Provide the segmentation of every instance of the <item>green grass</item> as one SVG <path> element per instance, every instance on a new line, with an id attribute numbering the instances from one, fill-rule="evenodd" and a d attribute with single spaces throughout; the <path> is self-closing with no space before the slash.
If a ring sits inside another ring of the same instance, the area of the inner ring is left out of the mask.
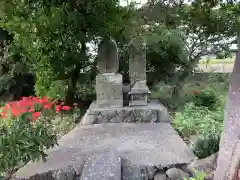
<path id="1" fill-rule="evenodd" d="M 231 58 L 219 59 L 217 59 L 213 58 L 209 60 L 205 59 L 204 60 L 200 60 L 199 64 L 234 64 L 235 60 L 235 56 Z"/>

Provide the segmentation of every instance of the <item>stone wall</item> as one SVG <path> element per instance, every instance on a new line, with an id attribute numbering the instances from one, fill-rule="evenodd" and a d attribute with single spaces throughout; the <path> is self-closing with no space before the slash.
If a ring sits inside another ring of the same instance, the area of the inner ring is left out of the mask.
<path id="1" fill-rule="evenodd" d="M 96 104 L 94 101 L 91 105 L 89 109 L 88 109 L 81 122 L 81 124 L 91 124 L 110 123 L 123 123 L 121 122 L 130 123 L 149 123 L 166 122 L 170 122 L 170 120 L 166 107 L 165 107 L 157 102 L 156 101 L 152 101 L 146 106 L 123 107 L 121 108 L 97 108 Z"/>

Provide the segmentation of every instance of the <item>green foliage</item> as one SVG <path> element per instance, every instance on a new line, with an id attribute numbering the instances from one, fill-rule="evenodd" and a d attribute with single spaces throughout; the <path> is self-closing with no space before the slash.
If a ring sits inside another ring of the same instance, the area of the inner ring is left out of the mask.
<path id="1" fill-rule="evenodd" d="M 220 138 L 220 135 L 222 131 L 223 122 L 224 114 L 223 107 L 219 107 L 216 111 L 210 111 L 207 107 L 201 106 L 196 106 L 192 103 L 187 103 L 184 107 L 182 111 L 176 113 L 175 118 L 173 122 L 173 125 L 175 128 L 184 139 L 189 142 L 192 149 L 193 149 L 197 156 L 203 158 L 208 156 L 217 151 Z"/>
<path id="2" fill-rule="evenodd" d="M 222 124 L 218 122 L 212 121 L 211 122 L 211 123 L 206 124 L 201 131 L 202 132 L 198 132 L 198 134 L 195 140 L 194 144 L 192 144 L 192 149 L 194 149 L 195 154 L 200 158 L 204 158 L 218 151 L 219 149 L 219 145 L 222 127 Z"/>
<path id="3" fill-rule="evenodd" d="M 71 99 L 76 90 L 76 83 L 79 78 L 80 71 L 84 71 L 90 64 L 91 53 L 87 47 L 87 43 L 97 42 L 99 38 L 112 37 L 123 38 L 127 23 L 131 23 L 131 9 L 120 7 L 118 0 L 108 1 L 110 0 L 98 1 L 94 0 L 77 2 L 79 1 L 47 1 L 43 0 L 37 1 L 31 1 L 25 0 L 21 1 L 3 0 L 1 3 L 1 8 L 2 18 L 0 22 L 0 26 L 12 34 L 14 38 L 11 47 L 11 52 L 19 50 L 22 57 L 22 61 L 31 69 L 36 72 L 37 80 L 35 87 L 36 92 L 38 96 L 46 95 L 50 97 L 64 99 L 68 98 Z M 63 88 L 58 88 L 62 86 Z"/>
<path id="4" fill-rule="evenodd" d="M 94 81 L 92 82 L 87 82 L 82 84 L 78 84 L 77 87 L 76 95 L 75 95 L 77 99 L 81 99 L 81 100 L 90 102 L 94 100 L 95 99 L 96 99 L 95 83 Z"/>
<path id="5" fill-rule="evenodd" d="M 8 124 L 7 119 L 1 120 L 0 133 L 0 172 L 4 172 L 10 169 L 21 166 L 25 164 L 31 160 L 33 161 L 43 159 L 44 161 L 46 157 L 45 150 L 50 148 L 57 144 L 57 139 L 55 134 L 51 130 L 50 124 L 43 120 L 40 120 L 33 123 L 29 117 L 30 114 L 27 113 L 16 119 L 12 119 Z"/>
<path id="6" fill-rule="evenodd" d="M 230 48 L 232 44 L 236 42 L 237 33 L 239 32 L 239 25 L 237 13 L 239 13 L 239 3 L 234 3 L 215 1 L 194 0 L 188 3 L 184 3 L 180 1 L 164 1 L 149 0 L 147 4 L 141 8 L 142 15 L 149 25 L 156 24 L 165 25 L 169 29 L 174 29 L 179 28 L 183 36 L 184 46 L 186 49 L 187 57 L 184 64 L 179 67 L 177 72 L 174 73 L 175 76 L 172 83 L 175 88 L 173 94 L 175 97 L 180 95 L 181 88 L 190 74 L 192 73 L 202 56 L 210 54 L 220 54 L 224 57 L 229 57 L 231 54 Z"/>
<path id="7" fill-rule="evenodd" d="M 180 30 L 181 29 L 170 29 L 163 25 L 156 25 L 149 28 L 145 36 L 147 44 L 147 56 L 146 54 L 147 62 L 147 68 L 150 73 L 152 73 L 152 77 L 156 80 L 165 80 L 172 79 L 172 78 L 177 71 L 176 70 L 187 64 L 188 58 L 187 60 L 187 55 L 183 39 L 183 35 Z"/>
<path id="8" fill-rule="evenodd" d="M 199 171 L 194 170 L 194 172 L 196 175 L 196 177 L 195 178 L 191 177 L 189 179 L 185 178 L 183 179 L 186 180 L 204 180 L 206 176 L 206 174 L 202 172 L 197 172 Z"/>
<path id="9" fill-rule="evenodd" d="M 206 89 L 199 91 L 199 93 L 194 94 L 193 97 L 193 101 L 196 106 L 204 106 L 210 109 L 211 110 L 216 109 L 220 102 L 219 95 L 216 91 L 217 90 L 215 90 L 211 88 L 206 88 Z"/>

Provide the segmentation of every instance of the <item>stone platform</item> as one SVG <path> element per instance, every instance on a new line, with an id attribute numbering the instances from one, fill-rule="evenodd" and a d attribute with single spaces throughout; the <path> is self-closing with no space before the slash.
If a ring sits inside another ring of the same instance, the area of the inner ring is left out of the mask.
<path id="1" fill-rule="evenodd" d="M 147 106 L 139 106 L 115 108 L 98 108 L 96 103 L 95 101 L 92 103 L 82 119 L 81 124 L 90 125 L 90 124 L 111 123 L 149 123 L 166 122 L 170 122 L 170 118 L 168 114 L 167 108 L 165 107 L 156 100 L 153 100 L 149 102 Z"/>
<path id="2" fill-rule="evenodd" d="M 160 123 L 152 124 L 146 123 L 142 124 L 124 123 L 116 124 L 99 124 L 82 126 L 80 125 L 65 136 L 60 139 L 58 146 L 48 152 L 49 155 L 46 162 L 30 163 L 19 170 L 16 174 L 15 179 L 54 180 L 127 180 L 147 180 L 152 179 L 157 172 L 162 172 L 168 169 L 189 163 L 196 157 L 175 131 L 169 123 Z"/>

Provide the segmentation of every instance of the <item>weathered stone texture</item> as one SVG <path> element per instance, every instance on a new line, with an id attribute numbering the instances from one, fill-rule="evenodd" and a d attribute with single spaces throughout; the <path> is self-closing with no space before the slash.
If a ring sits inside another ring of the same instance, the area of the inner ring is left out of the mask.
<path id="1" fill-rule="evenodd" d="M 147 180 L 149 179 L 148 176 L 147 172 L 146 167 L 142 166 L 132 166 L 128 167 L 123 167 L 122 176 L 122 180 Z"/>
<path id="2" fill-rule="evenodd" d="M 123 106 L 123 101 L 122 82 L 122 75 L 120 74 L 106 73 L 104 74 L 99 74 L 96 78 L 96 87 L 97 105 L 98 107 L 107 108 L 112 108 L 116 107 L 118 108 Z"/>
<path id="3" fill-rule="evenodd" d="M 145 80 L 143 81 L 136 81 L 136 82 L 131 90 L 130 95 L 130 100 L 129 105 L 132 106 L 146 106 L 148 103 L 148 96 L 150 95 L 150 91 L 147 85 Z"/>
<path id="4" fill-rule="evenodd" d="M 184 178 L 189 179 L 190 177 L 190 175 L 182 170 L 177 168 L 170 168 L 172 169 L 168 169 L 166 172 L 167 177 L 169 177 L 169 179 L 174 180 L 184 180 Z"/>
<path id="5" fill-rule="evenodd" d="M 80 180 L 121 180 L 121 160 L 119 156 L 117 154 L 113 153 L 106 153 L 96 156 L 90 156 L 87 160 L 85 165 L 84 166 Z"/>
<path id="6" fill-rule="evenodd" d="M 163 172 L 159 172 L 155 174 L 154 179 L 155 180 L 167 180 L 167 177 L 165 173 Z"/>
<path id="7" fill-rule="evenodd" d="M 99 72 L 102 73 L 117 73 L 117 72 L 119 68 L 118 51 L 116 42 L 114 40 L 110 39 L 111 40 L 104 40 L 100 43 L 98 53 L 99 62 L 98 60 Z"/>
<path id="8" fill-rule="evenodd" d="M 137 82 L 135 81 L 142 81 L 146 80 L 146 48 L 144 43 L 140 41 L 135 41 L 130 48 L 129 68 L 129 74 L 131 82 L 131 85 L 133 85 Z"/>
<path id="9" fill-rule="evenodd" d="M 96 177 L 103 178 L 115 180 L 115 177 L 119 177 L 120 162 L 118 156 L 129 163 L 122 163 L 121 167 L 123 172 L 122 176 L 125 176 L 127 180 L 135 180 L 136 177 L 144 180 L 152 176 L 156 171 L 155 167 L 161 166 L 164 167 L 168 167 L 175 164 L 184 164 L 189 163 L 196 157 L 174 130 L 169 123 L 145 124 L 138 124 L 120 123 L 118 124 L 99 124 L 87 126 L 79 126 L 65 136 L 60 139 L 59 146 L 53 149 L 48 152 L 49 155 L 46 162 L 30 163 L 19 170 L 16 174 L 16 179 L 29 180 L 72 180 L 71 178 L 78 179 L 82 180 L 87 178 L 91 180 Z M 86 175 L 90 172 L 96 171 L 91 175 Z M 103 171 L 110 172 L 106 174 L 102 173 Z M 115 174 L 113 178 L 111 179 L 112 175 L 110 174 Z M 85 178 L 80 178 L 82 176 Z"/>
<path id="10" fill-rule="evenodd" d="M 151 101 L 147 106 L 135 106 L 131 107 L 113 108 L 97 108 L 97 106 L 94 101 L 82 119 L 81 124 L 86 124 L 84 125 L 90 124 L 111 123 L 123 123 L 121 122 L 131 123 L 135 122 L 142 123 L 150 123 L 165 122 L 169 122 L 170 120 L 167 110 L 164 106 L 155 101 Z"/>

